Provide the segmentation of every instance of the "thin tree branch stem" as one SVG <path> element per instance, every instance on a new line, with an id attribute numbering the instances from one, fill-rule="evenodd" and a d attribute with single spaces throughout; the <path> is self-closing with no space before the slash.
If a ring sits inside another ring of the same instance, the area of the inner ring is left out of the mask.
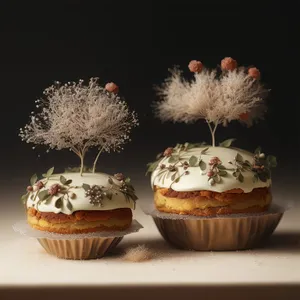
<path id="1" fill-rule="evenodd" d="M 99 151 L 94 161 L 93 166 L 93 173 L 95 173 L 96 169 L 96 165 L 100 155 L 104 149 L 104 145 Z"/>

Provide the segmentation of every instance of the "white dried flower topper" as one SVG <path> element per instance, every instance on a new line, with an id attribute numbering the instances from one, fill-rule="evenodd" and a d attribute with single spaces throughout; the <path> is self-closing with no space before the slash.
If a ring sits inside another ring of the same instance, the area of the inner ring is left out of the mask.
<path id="1" fill-rule="evenodd" d="M 251 68 L 237 67 L 237 62 L 231 58 L 227 57 L 221 61 L 221 73 L 216 69 L 211 70 L 205 69 L 200 61 L 191 61 L 189 65 L 190 71 L 194 73 L 194 78 L 190 81 L 186 80 L 182 75 L 181 71 L 177 69 L 171 70 L 171 76 L 167 79 L 163 85 L 157 88 L 158 94 L 162 100 L 156 103 L 156 113 L 161 120 L 167 121 L 191 123 L 203 119 L 207 122 L 212 136 L 212 145 L 215 146 L 215 133 L 219 124 L 226 125 L 231 121 L 236 120 L 251 125 L 255 119 L 262 117 L 266 109 L 264 101 L 268 91 L 264 87 L 259 80 L 260 76 L 259 70 L 253 67 Z"/>
<path id="2" fill-rule="evenodd" d="M 96 165 L 99 157 L 102 152 L 120 151 L 125 143 L 130 141 L 129 133 L 138 123 L 136 113 L 130 110 L 124 100 L 118 95 L 119 87 L 113 82 L 107 83 L 104 88 L 98 84 L 98 78 L 91 78 L 86 86 L 82 80 L 63 84 L 56 82 L 44 91 L 42 99 L 36 100 L 37 112 L 31 114 L 29 123 L 20 129 L 20 135 L 23 141 L 37 145 L 42 145 L 55 150 L 69 149 L 80 157 L 80 168 L 69 169 L 63 174 L 53 174 L 54 168 L 49 169 L 41 178 L 34 174 L 31 178 L 26 194 L 21 197 L 28 207 L 32 207 L 40 211 L 70 214 L 78 210 L 102 210 L 128 207 L 133 209 L 137 198 L 129 177 L 127 179 L 121 172 L 112 176 L 101 173 L 96 173 Z M 92 168 L 86 168 L 83 163 L 87 152 L 91 147 L 98 149 Z"/>
<path id="3" fill-rule="evenodd" d="M 31 115 L 30 121 L 25 127 L 20 129 L 20 137 L 24 141 L 38 145 L 43 145 L 55 150 L 69 149 L 79 156 L 81 161 L 80 173 L 83 173 L 85 155 L 90 148 L 95 147 L 99 149 L 93 165 L 93 172 L 95 172 L 97 161 L 101 152 L 120 151 L 125 143 L 130 140 L 129 134 L 132 128 L 138 125 L 137 117 L 135 111 L 130 111 L 126 103 L 117 93 L 119 89 L 115 83 L 108 83 L 104 88 L 99 85 L 97 78 L 91 78 L 88 85 L 84 85 L 83 80 L 79 80 L 79 83 L 69 82 L 64 85 L 58 82 L 46 89 L 43 98 L 36 100 L 38 112 Z"/>
<path id="4" fill-rule="evenodd" d="M 186 80 L 179 69 L 171 70 L 171 76 L 165 80 L 164 84 L 157 88 L 160 99 L 155 106 L 157 116 L 163 121 L 167 121 L 191 123 L 204 119 L 208 125 L 212 139 L 211 145 L 204 143 L 190 144 L 192 143 L 178 144 L 174 147 L 169 147 L 163 152 L 158 155 L 156 161 L 149 163 L 147 173 L 152 173 L 151 179 L 152 187 L 156 186 L 173 189 L 177 191 L 191 191 L 206 190 L 222 192 L 235 188 L 239 188 L 245 192 L 251 192 L 254 188 L 271 186 L 271 174 L 270 169 L 276 166 L 277 162 L 275 157 L 270 155 L 266 156 L 258 146 L 253 154 L 237 148 L 229 148 L 236 139 L 229 139 L 217 145 L 215 137 L 216 129 L 220 124 L 225 126 L 234 119 L 250 126 L 255 119 L 262 118 L 266 110 L 265 99 L 268 92 L 260 82 L 260 71 L 254 67 L 246 68 L 237 66 L 237 62 L 228 56 L 221 61 L 221 69 L 206 70 L 201 62 L 194 60 L 189 63 L 188 69 L 195 74 L 193 80 Z"/>

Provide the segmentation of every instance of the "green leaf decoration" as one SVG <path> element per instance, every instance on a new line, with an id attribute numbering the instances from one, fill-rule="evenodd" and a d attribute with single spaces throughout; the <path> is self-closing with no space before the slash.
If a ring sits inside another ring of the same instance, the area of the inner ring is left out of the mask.
<path id="1" fill-rule="evenodd" d="M 154 162 L 148 163 L 147 166 L 148 168 L 145 175 L 147 176 L 148 174 L 153 172 L 158 166 L 161 160 L 162 159 L 158 160 Z"/>
<path id="2" fill-rule="evenodd" d="M 196 166 L 198 160 L 196 156 L 191 156 L 189 160 L 189 165 L 192 167 Z"/>
<path id="3" fill-rule="evenodd" d="M 49 195 L 48 190 L 42 190 L 44 191 L 40 191 L 38 194 L 39 200 L 42 201 L 49 197 Z"/>
<path id="4" fill-rule="evenodd" d="M 259 179 L 258 174 L 255 173 L 253 177 L 253 181 L 254 183 L 258 181 Z"/>
<path id="5" fill-rule="evenodd" d="M 156 156 L 156 158 L 157 160 L 161 158 L 163 156 L 163 152 L 162 152 L 160 153 Z"/>
<path id="6" fill-rule="evenodd" d="M 267 178 L 266 174 L 262 173 L 259 173 L 258 176 L 261 181 L 266 182 L 268 178 Z"/>
<path id="7" fill-rule="evenodd" d="M 70 201 L 67 201 L 66 207 L 67 207 L 69 211 L 72 211 L 73 207 L 73 206 Z"/>
<path id="8" fill-rule="evenodd" d="M 64 186 L 66 184 L 67 180 L 62 174 L 60 177 L 60 181 Z"/>
<path id="9" fill-rule="evenodd" d="M 61 197 L 57 199 L 55 203 L 55 207 L 57 208 L 61 208 L 63 205 L 62 197 Z"/>
<path id="10" fill-rule="evenodd" d="M 129 195 L 132 200 L 135 201 L 139 198 L 133 193 L 130 193 Z"/>
<path id="11" fill-rule="evenodd" d="M 237 153 L 235 157 L 235 160 L 240 163 L 243 163 L 243 156 L 242 158 L 241 154 Z"/>
<path id="12" fill-rule="evenodd" d="M 72 182 L 72 180 L 70 179 L 66 181 L 65 184 L 66 185 L 70 185 Z"/>
<path id="13" fill-rule="evenodd" d="M 21 196 L 21 200 L 23 204 L 25 204 L 28 198 L 29 194 L 29 192 L 27 192 L 27 193 Z"/>
<path id="14" fill-rule="evenodd" d="M 226 166 L 224 166 L 220 164 L 219 166 L 218 164 L 218 169 L 223 170 L 227 169 L 224 167 Z"/>
<path id="15" fill-rule="evenodd" d="M 168 159 L 168 163 L 172 163 L 176 162 L 179 158 L 179 156 L 177 155 L 173 155 L 169 157 L 171 158 Z"/>
<path id="16" fill-rule="evenodd" d="M 113 193 L 109 191 L 107 192 L 106 193 L 106 197 L 110 200 L 112 200 L 113 194 Z"/>
<path id="17" fill-rule="evenodd" d="M 226 176 L 227 175 L 227 171 L 223 170 L 221 170 L 221 172 L 220 170 L 218 174 L 221 176 Z"/>
<path id="18" fill-rule="evenodd" d="M 88 184 L 83 183 L 82 186 L 82 188 L 86 191 L 90 189 L 90 185 Z"/>
<path id="19" fill-rule="evenodd" d="M 206 163 L 202 160 L 200 160 L 199 165 L 201 170 L 204 171 L 206 168 Z"/>
<path id="20" fill-rule="evenodd" d="M 130 184 L 131 182 L 131 180 L 128 176 L 125 180 L 126 185 L 127 184 Z"/>
<path id="21" fill-rule="evenodd" d="M 30 183 L 32 187 L 37 181 L 37 178 L 38 180 L 37 174 L 36 174 L 32 175 L 32 177 L 30 179 Z"/>
<path id="22" fill-rule="evenodd" d="M 260 154 L 261 152 L 261 147 L 260 146 L 256 148 L 254 152 L 254 154 Z"/>
<path id="23" fill-rule="evenodd" d="M 277 166 L 277 160 L 275 156 L 269 155 L 267 157 L 267 162 L 268 166 L 273 168 Z"/>
<path id="24" fill-rule="evenodd" d="M 203 154 L 205 154 L 209 148 L 210 147 L 207 147 L 203 149 L 203 151 L 202 149 L 200 153 Z"/>
<path id="25" fill-rule="evenodd" d="M 45 178 L 48 178 L 52 175 L 54 171 L 54 167 L 51 168 L 45 173 L 41 175 Z"/>
<path id="26" fill-rule="evenodd" d="M 48 178 L 52 175 L 54 171 L 54 167 L 50 168 L 47 172 L 48 173 L 46 173 Z"/>
<path id="27" fill-rule="evenodd" d="M 224 147 L 226 148 L 230 147 L 232 143 L 237 139 L 233 138 L 230 138 L 232 139 L 228 139 L 224 141 L 219 144 L 220 147 Z"/>
<path id="28" fill-rule="evenodd" d="M 112 185 L 114 184 L 114 182 L 112 178 L 110 176 L 108 179 L 108 183 Z"/>
<path id="29" fill-rule="evenodd" d="M 234 171 L 232 175 L 235 177 L 239 177 L 238 176 L 240 172 L 236 171 L 235 172 Z"/>
<path id="30" fill-rule="evenodd" d="M 176 177 L 176 173 L 175 173 L 171 176 L 171 180 L 174 181 Z"/>
<path id="31" fill-rule="evenodd" d="M 240 174 L 239 172 L 238 179 L 240 182 L 244 182 L 244 177 L 241 172 Z"/>
<path id="32" fill-rule="evenodd" d="M 178 183 L 180 181 L 180 177 L 176 178 L 177 179 L 173 182 Z"/>

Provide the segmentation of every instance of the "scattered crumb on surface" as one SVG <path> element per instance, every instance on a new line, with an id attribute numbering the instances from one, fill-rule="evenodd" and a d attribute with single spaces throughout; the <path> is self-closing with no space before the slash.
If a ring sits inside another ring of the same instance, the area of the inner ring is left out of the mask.
<path id="1" fill-rule="evenodd" d="M 151 250 L 144 245 L 137 245 L 139 246 L 129 248 L 125 250 L 125 253 L 123 257 L 122 258 L 127 261 L 136 262 L 141 262 L 150 260 L 156 256 L 156 253 L 152 250 Z"/>

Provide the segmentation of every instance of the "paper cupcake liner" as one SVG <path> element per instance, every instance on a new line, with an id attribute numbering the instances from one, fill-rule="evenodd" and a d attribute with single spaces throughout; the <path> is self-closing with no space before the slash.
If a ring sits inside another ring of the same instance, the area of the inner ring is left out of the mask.
<path id="1" fill-rule="evenodd" d="M 123 231 L 100 232 L 96 232 L 81 234 L 60 234 L 41 231 L 34 229 L 28 225 L 26 220 L 21 220 L 13 225 L 14 230 L 25 236 L 37 239 L 41 245 L 48 253 L 64 259 L 83 260 L 101 258 L 118 245 L 125 235 L 139 231 L 143 226 L 135 220 L 133 220 L 131 226 L 127 229 Z"/>
<path id="2" fill-rule="evenodd" d="M 88 238 L 72 240 L 57 240 L 42 238 L 38 239 L 39 242 L 46 251 L 50 254 L 57 256 L 58 258 L 78 260 L 83 260 L 100 258 L 117 246 L 119 242 L 124 238 L 122 237 L 117 237 L 113 238 Z"/>
<path id="3" fill-rule="evenodd" d="M 273 204 L 268 211 L 254 214 L 245 214 L 223 215 L 212 217 L 191 216 L 187 215 L 171 214 L 158 211 L 155 207 L 153 203 L 144 203 L 143 208 L 144 212 L 152 217 L 159 231 L 164 239 L 169 243 L 177 248 L 189 250 L 204 251 L 215 251 L 238 250 L 250 249 L 258 246 L 270 236 L 276 228 L 280 221 L 285 210 L 283 207 Z"/>
<path id="4" fill-rule="evenodd" d="M 225 218 L 211 218 L 195 220 L 183 219 L 166 219 L 157 217 L 153 217 L 155 223 L 160 233 L 166 241 L 178 248 L 190 250 L 205 251 L 210 251 L 241 250 L 253 248 L 259 245 L 271 235 L 280 221 L 283 214 L 281 211 L 277 213 L 273 213 L 256 216 Z"/>

